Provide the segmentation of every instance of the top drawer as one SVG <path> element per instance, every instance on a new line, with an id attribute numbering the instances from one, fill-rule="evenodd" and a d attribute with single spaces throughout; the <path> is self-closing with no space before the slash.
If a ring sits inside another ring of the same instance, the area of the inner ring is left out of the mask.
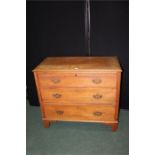
<path id="1" fill-rule="evenodd" d="M 115 88 L 116 86 L 116 74 L 114 73 L 76 73 L 78 72 L 72 73 L 62 73 L 44 72 L 40 72 L 36 75 L 38 75 L 39 83 L 42 88 L 62 87 L 100 87 Z"/>

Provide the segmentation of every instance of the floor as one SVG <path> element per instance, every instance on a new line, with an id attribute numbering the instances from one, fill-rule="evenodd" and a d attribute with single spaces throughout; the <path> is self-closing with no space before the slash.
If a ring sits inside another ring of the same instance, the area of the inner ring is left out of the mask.
<path id="1" fill-rule="evenodd" d="M 50 128 L 45 129 L 42 124 L 40 111 L 39 107 L 29 106 L 31 105 L 27 104 L 27 135 L 26 133 L 27 141 L 27 155 L 128 155 L 129 153 L 129 114 L 128 110 L 120 110 L 120 120 L 119 127 L 117 132 L 112 132 L 111 127 L 107 126 L 97 123 L 85 123 L 63 122 L 57 122 L 51 125 Z"/>

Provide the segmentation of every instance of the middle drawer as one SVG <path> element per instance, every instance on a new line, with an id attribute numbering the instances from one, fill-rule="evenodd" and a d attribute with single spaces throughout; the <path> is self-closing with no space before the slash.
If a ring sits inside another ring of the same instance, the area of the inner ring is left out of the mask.
<path id="1" fill-rule="evenodd" d="M 85 103 L 94 103 L 98 104 L 99 103 L 103 104 L 114 103 L 116 100 L 116 89 L 114 88 L 61 88 L 47 89 L 43 89 L 42 87 L 41 91 L 41 95 L 43 102 L 60 103 L 60 104 L 71 103 L 78 103 L 76 104 Z"/>

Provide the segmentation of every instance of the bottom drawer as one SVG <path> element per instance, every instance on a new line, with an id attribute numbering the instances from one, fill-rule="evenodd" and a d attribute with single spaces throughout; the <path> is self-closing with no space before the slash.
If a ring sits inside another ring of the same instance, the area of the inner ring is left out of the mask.
<path id="1" fill-rule="evenodd" d="M 105 106 L 101 105 L 94 105 L 84 106 L 86 105 L 80 106 L 72 106 L 74 105 L 68 106 L 67 105 L 63 106 L 56 105 L 54 106 L 48 105 L 44 105 L 44 110 L 46 119 L 54 120 L 79 121 L 112 121 L 114 120 L 114 116 L 115 110 L 113 106 L 108 106 L 110 105 Z"/>

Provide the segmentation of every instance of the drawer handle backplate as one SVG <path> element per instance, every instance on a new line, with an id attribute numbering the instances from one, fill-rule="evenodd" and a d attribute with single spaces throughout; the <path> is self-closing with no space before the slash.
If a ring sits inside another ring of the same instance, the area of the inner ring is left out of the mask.
<path id="1" fill-rule="evenodd" d="M 52 95 L 54 96 L 52 97 L 57 98 L 61 98 L 62 95 L 57 93 Z"/>
<path id="2" fill-rule="evenodd" d="M 63 111 L 58 110 L 58 111 L 55 112 L 59 115 L 61 115 L 65 112 Z"/>
<path id="3" fill-rule="evenodd" d="M 51 79 L 52 82 L 56 84 L 59 83 L 60 83 L 60 79 Z"/>
<path id="4" fill-rule="evenodd" d="M 100 79 L 93 79 L 92 82 L 96 84 L 99 84 L 103 81 Z"/>
<path id="5" fill-rule="evenodd" d="M 103 96 L 99 94 L 95 94 L 94 96 L 93 94 L 93 98 L 97 99 L 101 99 L 102 97 Z"/>
<path id="6" fill-rule="evenodd" d="M 102 114 L 102 112 L 94 112 L 93 114 L 96 116 L 101 116 Z"/>

